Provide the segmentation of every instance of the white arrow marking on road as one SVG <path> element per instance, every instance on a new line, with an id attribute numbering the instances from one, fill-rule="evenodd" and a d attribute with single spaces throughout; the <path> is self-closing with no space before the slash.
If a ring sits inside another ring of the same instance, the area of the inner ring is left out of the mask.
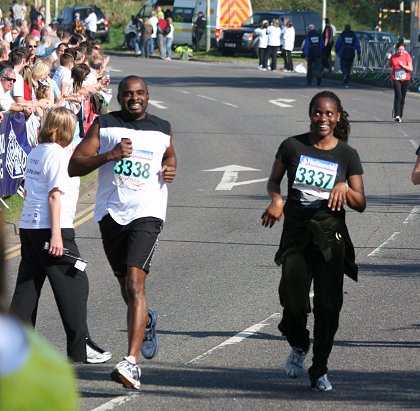
<path id="1" fill-rule="evenodd" d="M 275 100 L 269 100 L 269 102 L 280 107 L 285 108 L 294 107 L 291 105 L 285 103 L 290 103 L 295 101 L 297 100 L 289 99 L 277 99 Z"/>
<path id="2" fill-rule="evenodd" d="M 167 107 L 161 104 L 164 102 L 152 100 L 149 100 L 148 103 L 155 107 L 159 109 L 167 109 Z"/>
<path id="3" fill-rule="evenodd" d="M 226 166 L 208 170 L 202 170 L 205 171 L 223 171 L 224 173 L 220 182 L 215 190 L 220 191 L 232 190 L 233 186 L 245 185 L 260 182 L 267 181 L 268 178 L 238 182 L 236 182 L 239 175 L 239 171 L 261 171 L 257 169 L 235 165 Z"/>

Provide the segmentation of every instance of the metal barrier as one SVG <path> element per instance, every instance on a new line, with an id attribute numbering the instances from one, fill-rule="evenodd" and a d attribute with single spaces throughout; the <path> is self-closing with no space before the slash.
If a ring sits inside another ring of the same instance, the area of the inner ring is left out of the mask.
<path id="1" fill-rule="evenodd" d="M 394 44 L 372 41 L 360 41 L 361 53 L 361 57 L 360 61 L 356 58 L 352 69 L 362 75 L 373 75 L 373 79 L 381 79 L 385 80 L 389 78 L 391 72 L 388 70 L 389 64 L 389 59 L 395 48 Z"/>

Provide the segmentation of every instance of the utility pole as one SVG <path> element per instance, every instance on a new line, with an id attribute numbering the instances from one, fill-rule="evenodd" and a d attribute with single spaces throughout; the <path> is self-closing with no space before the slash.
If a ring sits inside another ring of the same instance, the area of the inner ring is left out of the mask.
<path id="1" fill-rule="evenodd" d="M 51 15 L 50 0 L 46 0 L 46 4 L 45 9 L 46 7 L 45 14 L 45 23 L 47 27 L 51 22 Z"/>
<path id="2" fill-rule="evenodd" d="M 211 9 L 210 0 L 207 0 L 207 4 L 206 21 L 206 52 L 210 52 L 209 51 L 211 47 Z"/>
<path id="3" fill-rule="evenodd" d="M 401 39 L 404 38 L 404 4 L 404 0 L 402 0 L 400 3 L 400 37 Z"/>

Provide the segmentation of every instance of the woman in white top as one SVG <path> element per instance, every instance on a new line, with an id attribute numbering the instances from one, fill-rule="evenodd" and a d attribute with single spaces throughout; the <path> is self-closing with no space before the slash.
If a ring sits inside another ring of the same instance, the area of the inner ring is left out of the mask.
<path id="1" fill-rule="evenodd" d="M 277 52 L 280 45 L 280 40 L 281 30 L 279 26 L 279 22 L 278 19 L 273 19 L 272 25 L 267 28 L 268 43 L 267 50 L 267 58 L 271 58 L 271 62 L 270 66 L 272 72 L 277 70 Z"/>
<path id="2" fill-rule="evenodd" d="M 292 52 L 294 48 L 295 38 L 295 30 L 291 20 L 288 20 L 286 24 L 285 23 L 286 29 L 283 38 L 283 50 L 285 57 L 285 63 L 284 72 L 294 72 L 292 57 Z"/>
<path id="3" fill-rule="evenodd" d="M 73 223 L 79 191 L 80 178 L 70 178 L 67 169 L 71 153 L 67 149 L 73 138 L 77 117 L 70 111 L 62 106 L 49 112 L 39 135 L 39 144 L 28 154 L 25 184 L 25 198 L 20 222 L 21 258 L 15 289 L 11 304 L 10 311 L 18 318 L 35 326 L 39 299 L 44 282 L 47 277 L 51 285 L 67 337 L 67 355 L 73 362 L 104 362 L 111 358 L 112 354 L 104 352 L 89 339 L 87 323 L 87 302 L 89 285 L 84 263 L 77 248 Z"/>

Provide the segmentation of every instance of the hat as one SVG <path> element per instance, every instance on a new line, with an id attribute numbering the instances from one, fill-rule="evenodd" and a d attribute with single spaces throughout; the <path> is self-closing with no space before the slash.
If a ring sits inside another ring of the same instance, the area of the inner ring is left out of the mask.
<path id="1" fill-rule="evenodd" d="M 315 26 L 312 24 L 311 23 L 308 27 L 308 31 L 315 30 Z"/>

